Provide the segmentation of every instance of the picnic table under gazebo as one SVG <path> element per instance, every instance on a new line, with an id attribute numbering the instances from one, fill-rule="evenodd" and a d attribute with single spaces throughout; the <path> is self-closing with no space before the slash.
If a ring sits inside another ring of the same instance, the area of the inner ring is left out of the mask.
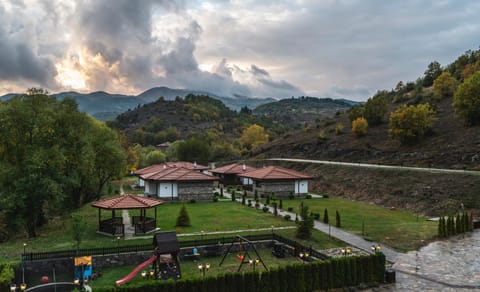
<path id="1" fill-rule="evenodd" d="M 132 225 L 134 226 L 135 234 L 144 234 L 156 230 L 157 212 L 156 206 L 163 204 L 163 200 L 132 194 L 126 194 L 93 202 L 91 205 L 99 209 L 98 216 L 98 220 L 99 224 L 98 233 L 113 236 L 125 236 L 125 223 L 122 216 L 117 216 L 116 211 L 129 210 L 133 210 L 137 209 L 141 211 L 138 216 L 132 216 Z M 111 210 L 111 217 L 102 221 L 101 210 Z M 154 208 L 155 212 L 154 218 L 148 217 L 146 215 L 146 209 Z"/>

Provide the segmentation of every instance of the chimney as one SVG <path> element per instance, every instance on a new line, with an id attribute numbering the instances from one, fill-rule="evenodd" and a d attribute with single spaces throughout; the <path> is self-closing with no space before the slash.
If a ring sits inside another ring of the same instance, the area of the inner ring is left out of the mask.
<path id="1" fill-rule="evenodd" d="M 197 166 L 196 160 L 193 165 L 195 169 Z"/>
<path id="2" fill-rule="evenodd" d="M 163 164 L 163 169 L 166 169 L 166 164 Z"/>
<path id="3" fill-rule="evenodd" d="M 243 171 L 246 171 L 246 165 L 247 164 L 243 163 L 242 168 Z"/>

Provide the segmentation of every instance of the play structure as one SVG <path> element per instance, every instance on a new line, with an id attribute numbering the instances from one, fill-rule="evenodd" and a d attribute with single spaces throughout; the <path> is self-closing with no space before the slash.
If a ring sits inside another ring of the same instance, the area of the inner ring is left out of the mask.
<path id="1" fill-rule="evenodd" d="M 239 272 L 245 263 L 254 265 L 255 269 L 255 266 L 261 263 L 266 271 L 268 269 L 260 255 L 255 247 L 254 243 L 244 237 L 237 235 L 237 240 L 232 242 L 225 252 L 223 257 L 219 265 L 220 266 L 222 265 L 225 259 L 230 252 L 236 243 L 238 247 L 237 249 L 238 253 L 237 254 L 237 258 L 240 262 L 237 272 Z M 251 258 L 249 251 L 250 247 L 254 251 L 256 258 Z"/>
<path id="2" fill-rule="evenodd" d="M 92 257 L 90 256 L 85 256 L 83 257 L 78 257 L 74 258 L 75 276 L 75 278 L 79 280 L 82 284 L 85 280 L 85 279 L 89 279 L 92 275 Z M 48 278 L 47 281 L 48 283 Z"/>
<path id="3" fill-rule="evenodd" d="M 139 272 L 146 269 L 149 265 L 153 265 L 148 274 L 157 279 L 167 279 L 171 278 L 176 279 L 180 279 L 181 277 L 180 267 L 178 259 L 178 255 L 180 248 L 176 235 L 176 232 L 163 232 L 155 234 L 153 241 L 154 251 L 154 255 L 144 262 L 139 265 L 126 276 L 120 280 L 116 281 L 116 285 L 119 286 L 128 282 L 134 278 Z"/>

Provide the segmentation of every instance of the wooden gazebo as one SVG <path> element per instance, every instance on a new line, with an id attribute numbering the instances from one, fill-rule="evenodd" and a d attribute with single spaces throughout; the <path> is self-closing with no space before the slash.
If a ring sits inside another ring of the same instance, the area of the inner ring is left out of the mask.
<path id="1" fill-rule="evenodd" d="M 126 194 L 94 202 L 90 205 L 99 209 L 98 216 L 99 227 L 98 232 L 104 234 L 114 236 L 125 236 L 125 225 L 122 216 L 116 217 L 116 210 L 127 210 L 140 209 L 140 216 L 132 216 L 132 222 L 131 222 L 135 229 L 135 234 L 144 234 L 156 230 L 157 211 L 156 207 L 161 204 L 163 204 L 163 200 L 132 194 Z M 102 220 L 101 213 L 102 209 L 107 210 L 111 210 L 111 218 Z M 146 209 L 150 208 L 155 208 L 155 214 L 154 218 L 146 217 Z"/>

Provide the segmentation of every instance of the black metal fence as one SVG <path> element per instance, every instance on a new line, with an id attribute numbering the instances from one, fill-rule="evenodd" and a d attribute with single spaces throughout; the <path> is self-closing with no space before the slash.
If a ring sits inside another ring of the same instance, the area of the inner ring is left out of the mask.
<path id="1" fill-rule="evenodd" d="M 143 252 L 154 251 L 153 240 L 151 244 L 137 245 L 126 245 L 110 247 L 90 248 L 84 248 L 76 250 L 44 251 L 46 252 L 29 252 L 22 254 L 22 261 L 31 261 L 64 258 L 69 258 L 82 256 L 101 255 L 109 255 L 123 253 Z M 296 241 L 274 233 L 269 233 L 265 234 L 259 234 L 242 236 L 251 241 L 261 241 L 276 240 L 294 248 L 293 254 L 298 256 L 298 252 L 308 251 L 311 256 L 321 259 L 325 259 L 329 257 L 319 252 Z M 230 244 L 233 242 L 238 241 L 238 236 L 231 236 L 225 236 L 214 238 L 205 238 L 190 240 L 183 240 L 179 241 L 180 248 Z"/>

